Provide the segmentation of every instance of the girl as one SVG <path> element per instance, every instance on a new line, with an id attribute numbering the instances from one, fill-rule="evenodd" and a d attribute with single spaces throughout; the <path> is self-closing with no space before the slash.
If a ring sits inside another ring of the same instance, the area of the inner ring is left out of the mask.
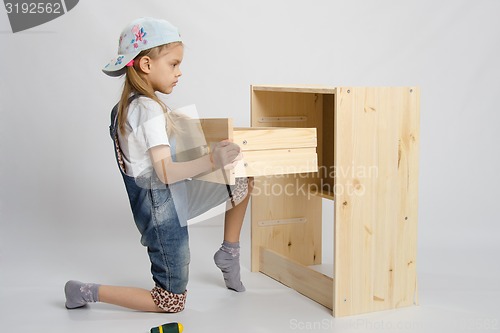
<path id="1" fill-rule="evenodd" d="M 190 161 L 176 161 L 175 147 L 180 129 L 176 128 L 175 118 L 155 93 L 171 94 L 182 73 L 179 68 L 183 57 L 183 46 L 178 30 L 167 21 L 150 18 L 142 18 L 134 21 L 125 28 L 120 36 L 118 54 L 103 70 L 107 75 L 116 76 L 125 75 L 124 87 L 120 101 L 112 111 L 110 133 L 115 145 L 115 155 L 128 195 L 135 222 L 141 234 L 141 243 L 147 247 L 155 286 L 151 291 L 139 288 L 110 286 L 68 280 L 65 287 L 67 309 L 79 308 L 90 302 L 104 302 L 142 311 L 161 312 L 178 312 L 184 309 L 188 277 L 189 253 L 187 220 L 231 199 L 237 204 L 225 212 L 224 239 L 221 247 L 214 255 L 215 264 L 221 269 L 227 288 L 240 292 L 246 290 L 240 280 L 239 251 L 239 237 L 252 186 L 248 178 L 237 178 L 236 185 L 228 187 L 223 185 L 195 180 L 191 178 L 218 169 L 231 169 L 241 157 L 240 148 L 235 144 L 228 141 L 219 142 L 209 153 Z"/>

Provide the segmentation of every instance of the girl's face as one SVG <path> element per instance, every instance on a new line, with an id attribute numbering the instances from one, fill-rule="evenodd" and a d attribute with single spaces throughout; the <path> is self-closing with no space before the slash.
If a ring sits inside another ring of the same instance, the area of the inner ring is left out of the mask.
<path id="1" fill-rule="evenodd" d="M 170 94 L 177 83 L 179 78 L 182 74 L 180 70 L 180 65 L 183 58 L 183 44 L 176 44 L 168 47 L 161 52 L 159 56 L 154 59 L 151 59 L 151 63 L 150 72 L 148 76 L 148 80 L 154 90 L 166 94 Z"/>

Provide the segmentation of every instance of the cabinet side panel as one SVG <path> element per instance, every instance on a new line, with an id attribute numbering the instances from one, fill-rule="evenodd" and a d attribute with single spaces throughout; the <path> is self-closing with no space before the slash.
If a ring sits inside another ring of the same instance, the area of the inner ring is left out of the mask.
<path id="1" fill-rule="evenodd" d="M 404 93 L 402 102 L 407 111 L 402 113 L 399 137 L 400 142 L 399 147 L 399 155 L 398 173 L 400 181 L 399 185 L 401 198 L 399 214 L 398 218 L 399 224 L 397 250 L 400 250 L 397 264 L 400 266 L 395 277 L 400 286 L 395 298 L 395 307 L 409 306 L 417 303 L 417 241 L 418 209 L 418 180 L 419 168 L 420 114 L 419 98 L 420 93 L 417 87 L 410 88 L 411 93 Z"/>
<path id="2" fill-rule="evenodd" d="M 416 243 L 418 160 L 418 92 L 416 88 L 339 88 L 336 101 L 335 136 L 335 161 L 336 165 L 335 184 L 335 264 L 334 316 L 341 316 L 394 308 L 413 304 L 416 290 Z"/>

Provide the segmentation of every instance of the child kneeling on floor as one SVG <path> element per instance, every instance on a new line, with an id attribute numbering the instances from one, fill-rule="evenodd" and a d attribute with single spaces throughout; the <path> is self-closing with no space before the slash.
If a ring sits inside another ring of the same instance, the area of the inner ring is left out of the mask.
<path id="1" fill-rule="evenodd" d="M 141 18 L 130 23 L 120 35 L 118 54 L 103 70 L 108 76 L 124 76 L 125 81 L 121 99 L 112 111 L 110 133 L 114 143 L 116 160 L 126 188 L 135 223 L 141 234 L 141 242 L 147 249 L 151 263 L 151 271 L 155 285 L 152 290 L 87 283 L 71 280 L 65 284 L 66 308 L 71 309 L 82 307 L 90 302 L 104 302 L 142 311 L 161 312 L 178 312 L 184 309 L 186 298 L 190 257 L 187 220 L 226 202 L 227 208 L 225 215 L 224 238 L 222 245 L 214 256 L 215 264 L 221 269 L 227 288 L 240 292 L 246 291 L 240 279 L 239 248 L 239 237 L 252 186 L 252 178 L 237 178 L 235 185 L 230 186 L 197 180 L 191 178 L 220 169 L 232 169 L 241 157 L 240 146 L 228 141 L 223 141 L 215 145 L 207 154 L 190 161 L 180 162 L 175 159 L 176 127 L 173 114 L 155 93 L 171 94 L 181 75 L 180 67 L 183 57 L 183 44 L 177 29 L 167 21 L 153 18 Z"/>

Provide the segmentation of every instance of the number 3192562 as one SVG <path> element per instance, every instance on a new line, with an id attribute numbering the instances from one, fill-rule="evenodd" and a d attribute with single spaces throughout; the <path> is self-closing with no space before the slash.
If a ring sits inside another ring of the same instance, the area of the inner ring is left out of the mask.
<path id="1" fill-rule="evenodd" d="M 50 14 L 61 14 L 61 3 L 13 3 L 15 4 L 9 3 L 4 3 L 8 14 L 14 13 L 17 14 L 21 13 L 24 14 L 41 14 L 45 13 Z"/>

